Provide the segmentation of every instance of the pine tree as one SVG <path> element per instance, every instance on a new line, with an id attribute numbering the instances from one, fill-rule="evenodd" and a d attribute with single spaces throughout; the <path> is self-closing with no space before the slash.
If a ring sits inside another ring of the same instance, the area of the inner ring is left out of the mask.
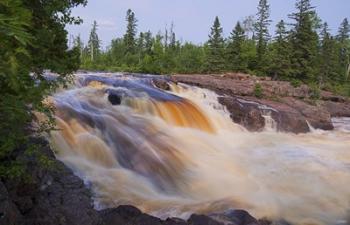
<path id="1" fill-rule="evenodd" d="M 149 56 L 152 52 L 153 43 L 152 38 L 153 40 L 151 31 L 147 31 L 144 35 L 144 40 L 145 44 L 144 42 L 145 50 L 146 54 L 149 54 Z"/>
<path id="2" fill-rule="evenodd" d="M 208 72 L 221 72 L 223 71 L 225 67 L 224 52 L 224 40 L 222 35 L 223 31 L 218 17 L 216 17 L 213 26 L 212 25 L 211 31 L 207 45 L 206 66 Z"/>
<path id="3" fill-rule="evenodd" d="M 124 41 L 126 48 L 127 53 L 132 54 L 136 53 L 135 52 L 136 43 L 137 25 L 137 20 L 134 13 L 131 9 L 128 9 L 127 12 L 126 18 L 127 24 L 127 28 L 126 32 L 124 36 Z"/>
<path id="4" fill-rule="evenodd" d="M 265 55 L 267 50 L 267 44 L 269 40 L 270 37 L 268 27 L 272 21 L 269 19 L 270 15 L 270 8 L 268 3 L 267 0 L 260 0 L 259 3 L 258 7 L 257 20 L 254 26 L 255 30 L 255 37 L 257 41 L 257 70 L 262 71 L 264 70 L 264 65 L 266 65 L 265 59 Z"/>
<path id="5" fill-rule="evenodd" d="M 227 67 L 229 70 L 239 72 L 237 71 L 244 72 L 245 72 L 247 68 L 247 63 L 243 56 L 244 52 L 243 51 L 244 43 L 246 38 L 245 33 L 239 21 L 237 23 L 233 31 L 231 32 L 230 41 L 227 47 L 227 57 L 228 61 L 227 63 Z"/>
<path id="6" fill-rule="evenodd" d="M 276 26 L 276 30 L 274 43 L 272 45 L 272 62 L 269 70 L 274 79 L 280 78 L 284 78 L 285 79 L 289 77 L 291 72 L 291 55 L 288 33 L 285 26 L 285 23 L 282 19 Z"/>
<path id="7" fill-rule="evenodd" d="M 173 51 L 176 47 L 176 35 L 174 31 L 174 25 L 172 22 L 170 30 L 170 35 L 169 46 Z"/>
<path id="8" fill-rule="evenodd" d="M 97 58 L 100 53 L 100 41 L 97 32 L 97 28 L 98 26 L 96 21 L 94 21 L 90 34 L 89 40 L 88 43 L 88 51 L 90 55 L 91 59 L 91 61 L 93 61 Z"/>
<path id="9" fill-rule="evenodd" d="M 74 47 L 78 49 L 80 54 L 80 58 L 82 59 L 83 51 L 84 47 L 84 43 L 82 42 L 80 34 L 74 39 Z"/>
<path id="10" fill-rule="evenodd" d="M 291 19 L 295 20 L 293 29 L 291 33 L 292 55 L 292 60 L 293 74 L 295 78 L 303 80 L 310 79 L 314 77 L 316 72 L 315 68 L 317 67 L 316 62 L 318 43 L 318 36 L 316 32 L 313 28 L 313 23 L 312 18 L 315 13 L 310 3 L 310 0 L 298 0 L 296 6 L 297 12 L 290 15 Z"/>
<path id="11" fill-rule="evenodd" d="M 321 34 L 321 40 L 320 59 L 319 61 L 320 63 L 318 75 L 317 79 L 320 89 L 328 80 L 335 81 L 339 80 L 339 78 L 337 72 L 337 66 L 336 68 L 337 63 L 336 50 L 336 46 L 335 42 L 333 38 L 329 32 L 328 24 L 324 22 L 323 28 Z"/>
<path id="12" fill-rule="evenodd" d="M 339 28 L 337 38 L 338 43 L 339 47 L 338 53 L 339 55 L 339 73 L 343 75 L 345 79 L 346 80 L 347 80 L 349 75 L 350 69 L 350 39 L 349 41 L 350 35 L 350 26 L 349 22 L 347 18 L 345 18 L 342 22 Z"/>

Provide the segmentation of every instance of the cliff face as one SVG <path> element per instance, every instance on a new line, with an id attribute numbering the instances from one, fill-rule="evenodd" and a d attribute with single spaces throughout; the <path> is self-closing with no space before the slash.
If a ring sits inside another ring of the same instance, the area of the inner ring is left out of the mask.
<path id="1" fill-rule="evenodd" d="M 99 211 L 95 210 L 93 205 L 91 192 L 81 179 L 62 163 L 56 159 L 46 140 L 42 138 L 33 138 L 31 141 L 39 145 L 41 153 L 53 162 L 49 168 L 44 168 L 37 163 L 37 160 L 20 151 L 17 152 L 17 160 L 24 160 L 28 165 L 28 174 L 30 179 L 26 181 L 22 181 L 7 179 L 0 180 L 0 225 L 224 225 L 243 225 L 248 224 L 252 225 L 269 224 L 269 222 L 262 220 L 258 221 L 247 212 L 242 210 L 230 210 L 221 214 L 214 214 L 209 216 L 193 214 L 187 221 L 177 218 L 169 218 L 165 220 L 160 219 L 141 212 L 140 210 L 132 206 L 120 206 L 116 208 Z"/>
<path id="2" fill-rule="evenodd" d="M 263 116 L 269 115 L 277 122 L 277 131 L 299 133 L 304 133 L 310 130 L 308 123 L 315 129 L 333 130 L 331 117 L 350 116 L 350 101 L 342 96 L 336 96 L 329 92 L 321 91 L 318 101 L 313 98 L 313 92 L 308 86 L 304 85 L 297 87 L 293 87 L 289 82 L 283 81 L 273 81 L 268 78 L 261 78 L 243 74 L 225 74 L 223 75 L 174 75 L 170 78 L 175 82 L 179 82 L 197 86 L 209 89 L 221 95 L 219 99 L 220 103 L 226 106 L 231 115 L 233 121 L 242 125 L 251 131 L 261 131 L 265 126 L 265 122 Z M 256 90 L 258 86 L 260 90 Z"/>

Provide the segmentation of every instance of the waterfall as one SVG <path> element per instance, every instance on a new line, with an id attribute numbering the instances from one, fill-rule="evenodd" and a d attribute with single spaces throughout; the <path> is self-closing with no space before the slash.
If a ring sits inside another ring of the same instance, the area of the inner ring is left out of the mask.
<path id="1" fill-rule="evenodd" d="M 277 219 L 282 218 L 297 224 L 309 223 L 324 224 L 335 224 L 346 217 L 347 211 L 350 207 L 350 150 L 350 134 L 339 130 L 333 132 L 313 133 L 296 135 L 276 132 L 276 124 L 267 110 L 265 115 L 266 129 L 260 133 L 250 133 L 239 125 L 232 122 L 229 114 L 223 106 L 219 104 L 215 93 L 208 90 L 187 85 L 170 83 L 171 90 L 166 92 L 152 86 L 152 76 L 129 76 L 118 74 L 76 74 L 76 85 L 53 96 L 56 112 L 57 129 L 51 133 L 51 144 L 55 148 L 57 157 L 70 167 L 91 186 L 94 192 L 94 200 L 97 208 L 113 207 L 123 204 L 132 204 L 147 212 L 160 217 L 177 216 L 185 218 L 192 213 L 211 213 L 233 208 L 242 208 L 250 211 L 255 217 Z M 118 100 L 114 105 L 110 103 L 111 96 Z"/>

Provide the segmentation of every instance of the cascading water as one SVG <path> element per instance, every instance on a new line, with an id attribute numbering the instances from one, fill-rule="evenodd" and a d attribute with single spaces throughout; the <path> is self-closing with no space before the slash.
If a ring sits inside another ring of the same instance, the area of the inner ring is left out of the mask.
<path id="1" fill-rule="evenodd" d="M 51 142 L 57 153 L 57 157 L 69 166 L 93 188 L 97 208 L 112 207 L 122 204 L 132 204 L 147 212 L 160 217 L 174 216 L 187 217 L 193 212 L 204 213 L 216 212 L 231 208 L 244 208 L 257 217 L 282 218 L 297 224 L 337 224 L 346 219 L 350 205 L 350 133 L 341 129 L 331 132 L 316 132 L 299 135 L 273 132 L 269 129 L 261 133 L 250 133 L 240 126 L 232 122 L 224 107 L 218 103 L 216 94 L 207 90 L 185 85 L 171 85 L 171 91 L 165 92 L 153 87 L 149 76 L 142 77 L 115 75 L 81 75 L 77 76 L 77 86 L 54 95 L 57 123 L 60 130 L 52 132 Z M 108 95 L 117 96 L 120 104 L 112 105 L 108 99 Z"/>

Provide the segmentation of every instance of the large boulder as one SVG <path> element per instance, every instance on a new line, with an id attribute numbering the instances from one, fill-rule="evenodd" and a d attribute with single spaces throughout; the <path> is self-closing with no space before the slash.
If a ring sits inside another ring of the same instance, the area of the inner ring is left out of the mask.
<path id="1" fill-rule="evenodd" d="M 305 118 L 299 111 L 283 103 L 267 100 L 258 99 L 253 97 L 245 97 L 241 96 L 239 97 L 219 97 L 219 102 L 225 106 L 230 113 L 231 117 L 233 121 L 243 126 L 250 131 L 260 131 L 264 130 L 265 126 L 265 117 L 270 116 L 276 123 L 276 127 L 277 131 L 289 132 L 296 133 L 304 133 L 309 131 L 309 128 Z"/>
<path id="2" fill-rule="evenodd" d="M 247 102 L 240 101 L 239 98 L 233 97 L 219 97 L 219 102 L 226 107 L 229 112 L 231 117 L 234 122 L 239 124 L 245 127 L 247 130 L 252 131 L 261 131 L 264 129 L 265 125 L 265 120 L 260 110 L 257 105 L 258 104 L 254 104 Z"/>

